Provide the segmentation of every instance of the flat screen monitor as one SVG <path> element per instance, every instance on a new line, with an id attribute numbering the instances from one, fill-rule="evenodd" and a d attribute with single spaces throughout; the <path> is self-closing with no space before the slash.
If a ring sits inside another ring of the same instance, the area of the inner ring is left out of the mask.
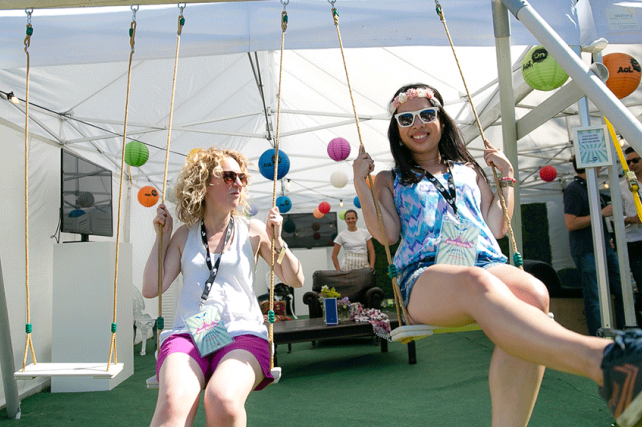
<path id="1" fill-rule="evenodd" d="M 88 235 L 113 236 L 112 183 L 112 175 L 111 171 L 67 150 L 61 149 L 61 207 L 60 211 L 61 219 L 61 232 L 81 234 L 81 241 L 88 241 Z"/>
<path id="2" fill-rule="evenodd" d="M 337 214 L 333 211 L 320 218 L 315 218 L 313 214 L 283 214 L 283 221 L 282 236 L 290 248 L 309 248 L 334 246 L 334 241 L 337 235 Z"/>

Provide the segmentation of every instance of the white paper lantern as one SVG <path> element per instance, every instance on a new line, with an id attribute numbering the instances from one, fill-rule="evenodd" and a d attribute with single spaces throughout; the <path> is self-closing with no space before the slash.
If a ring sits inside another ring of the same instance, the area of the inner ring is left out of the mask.
<path id="1" fill-rule="evenodd" d="M 330 181 L 333 186 L 337 188 L 341 188 L 345 186 L 348 182 L 348 177 L 346 173 L 340 170 L 337 170 L 331 174 L 331 178 Z"/>

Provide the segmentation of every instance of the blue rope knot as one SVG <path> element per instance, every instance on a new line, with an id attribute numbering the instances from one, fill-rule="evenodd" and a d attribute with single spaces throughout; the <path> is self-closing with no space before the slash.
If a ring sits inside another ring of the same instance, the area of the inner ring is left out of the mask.
<path id="1" fill-rule="evenodd" d="M 159 316 L 156 320 L 156 324 L 157 330 L 163 330 L 164 328 L 164 318 Z"/>
<path id="2" fill-rule="evenodd" d="M 395 265 L 394 264 L 390 264 L 388 267 L 388 275 L 391 279 L 397 276 L 397 269 Z"/>
<path id="3" fill-rule="evenodd" d="M 269 310 L 268 315 L 268 322 L 270 323 L 274 323 L 275 321 L 275 314 L 273 310 Z"/>
<path id="4" fill-rule="evenodd" d="M 117 323 L 112 323 L 111 326 L 111 331 L 112 333 L 116 333 L 117 331 Z"/>
<path id="5" fill-rule="evenodd" d="M 32 325 L 31 323 L 27 323 L 26 326 L 26 333 L 29 334 L 32 332 Z"/>
<path id="6" fill-rule="evenodd" d="M 522 256 L 519 252 L 515 252 L 513 255 L 513 259 L 514 265 L 518 267 L 523 266 L 523 261 Z"/>

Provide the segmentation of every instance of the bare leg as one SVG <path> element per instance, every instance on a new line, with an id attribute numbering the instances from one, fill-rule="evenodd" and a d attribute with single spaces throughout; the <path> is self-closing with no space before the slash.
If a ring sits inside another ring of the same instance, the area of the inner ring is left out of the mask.
<path id="1" fill-rule="evenodd" d="M 207 427 L 220 427 L 224 426 L 235 427 L 245 427 L 247 423 L 247 416 L 245 410 L 245 402 L 251 391 L 263 380 L 264 376 L 259 364 L 255 357 L 250 352 L 243 350 L 234 350 L 227 354 L 221 361 L 207 385 L 204 396 L 204 403 Z"/>
<path id="2" fill-rule="evenodd" d="M 203 374 L 196 361 L 186 354 L 182 353 L 171 353 L 164 361 L 159 373 L 159 391 L 157 403 L 151 426 L 191 426 L 194 420 L 197 411 L 200 395 L 204 382 Z"/>
<path id="3" fill-rule="evenodd" d="M 467 268 L 445 265 L 434 265 L 426 270 L 419 278 L 413 289 L 408 307 L 409 315 L 414 323 L 421 323 L 446 326 L 462 325 L 476 321 L 489 338 L 504 352 L 521 359 L 558 370 L 591 378 L 601 387 L 603 379 L 600 366 L 603 350 L 609 341 L 601 338 L 584 336 L 568 330 L 551 320 L 541 309 L 519 299 L 506 284 L 489 272 L 478 268 Z M 516 268 L 507 266 L 511 275 L 518 276 L 527 274 Z"/>

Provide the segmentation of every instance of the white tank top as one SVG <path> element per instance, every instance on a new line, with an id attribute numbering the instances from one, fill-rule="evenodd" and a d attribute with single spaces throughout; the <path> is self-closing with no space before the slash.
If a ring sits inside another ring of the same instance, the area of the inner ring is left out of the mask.
<path id="1" fill-rule="evenodd" d="M 267 339 L 267 329 L 253 287 L 256 265 L 248 232 L 249 224 L 247 219 L 234 216 L 234 231 L 231 245 L 222 255 L 217 276 L 205 303 L 217 308 L 231 336 L 250 334 Z M 163 331 L 161 341 L 172 334 L 189 332 L 184 319 L 198 313 L 200 300 L 209 272 L 205 258 L 205 251 L 200 232 L 200 223 L 190 227 L 181 260 L 181 268 L 184 283 L 182 288 L 172 329 Z M 219 255 L 212 255 L 212 266 Z"/>

